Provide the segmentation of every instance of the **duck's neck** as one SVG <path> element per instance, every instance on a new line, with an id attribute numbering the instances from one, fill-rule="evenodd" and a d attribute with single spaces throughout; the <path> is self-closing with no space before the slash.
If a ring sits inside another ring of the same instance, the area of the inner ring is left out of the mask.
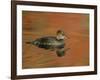
<path id="1" fill-rule="evenodd" d="M 64 40 L 64 36 L 59 36 L 59 34 L 56 38 L 58 39 L 56 40 Z"/>

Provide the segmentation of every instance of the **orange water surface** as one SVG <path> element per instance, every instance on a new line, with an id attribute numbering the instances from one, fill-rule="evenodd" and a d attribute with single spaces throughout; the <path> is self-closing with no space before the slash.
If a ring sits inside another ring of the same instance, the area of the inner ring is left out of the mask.
<path id="1" fill-rule="evenodd" d="M 85 66 L 89 65 L 89 15 L 87 14 L 69 13 L 61 13 L 45 12 L 23 11 L 22 14 L 22 28 L 23 30 L 22 35 L 23 37 L 22 41 L 23 45 L 22 56 L 22 67 L 23 69 L 30 68 L 39 68 L 56 67 L 63 67 Z M 57 30 L 61 30 L 71 39 L 65 39 L 65 44 L 66 44 L 65 48 L 70 48 L 65 54 L 63 57 L 59 57 L 57 56 L 55 51 L 51 51 L 42 49 L 30 44 L 27 44 L 25 43 L 36 39 L 41 37 L 48 36 L 56 36 L 56 34 Z"/>

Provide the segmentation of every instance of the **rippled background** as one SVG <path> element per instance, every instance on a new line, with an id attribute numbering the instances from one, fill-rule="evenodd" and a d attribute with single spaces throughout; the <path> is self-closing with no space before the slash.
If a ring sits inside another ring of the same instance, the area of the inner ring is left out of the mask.
<path id="1" fill-rule="evenodd" d="M 22 30 L 23 28 L 22 37 L 23 35 L 22 44 L 23 44 L 22 49 L 23 47 L 22 54 L 22 67 L 23 69 L 30 68 L 43 68 L 52 67 L 56 67 L 79 66 L 84 66 L 89 65 L 89 14 L 67 13 L 61 13 L 45 12 L 41 12 L 27 11 L 23 11 L 22 14 Z M 57 30 L 63 30 L 65 33 L 70 39 L 65 39 L 66 46 L 64 47 L 66 48 L 70 48 L 63 57 L 59 57 L 57 56 L 55 51 L 51 51 L 42 49 L 30 44 L 26 44 L 25 42 L 34 40 L 41 37 L 48 36 L 56 36 L 56 34 Z"/>

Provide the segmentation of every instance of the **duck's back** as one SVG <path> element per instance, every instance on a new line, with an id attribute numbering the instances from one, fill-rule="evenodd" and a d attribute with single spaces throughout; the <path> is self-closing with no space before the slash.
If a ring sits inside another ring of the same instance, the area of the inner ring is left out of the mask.
<path id="1" fill-rule="evenodd" d="M 62 47 L 64 46 L 64 41 L 63 40 L 59 40 L 59 41 L 55 38 L 57 37 L 53 37 L 49 36 L 50 37 L 44 37 L 37 39 L 31 43 L 41 48 L 50 49 Z"/>

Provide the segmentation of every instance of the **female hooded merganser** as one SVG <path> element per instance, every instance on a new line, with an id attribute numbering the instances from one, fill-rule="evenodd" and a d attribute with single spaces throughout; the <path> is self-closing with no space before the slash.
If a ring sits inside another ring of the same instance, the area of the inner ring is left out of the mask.
<path id="1" fill-rule="evenodd" d="M 65 50 L 64 48 L 65 44 L 64 40 L 65 36 L 64 32 L 60 30 L 57 31 L 57 36 L 56 37 L 50 36 L 39 38 L 35 40 L 30 42 L 26 42 L 27 44 L 31 44 L 37 46 L 37 47 L 46 49 L 51 50 L 56 50 L 57 56 L 62 57 L 60 56 L 64 56 Z"/>

